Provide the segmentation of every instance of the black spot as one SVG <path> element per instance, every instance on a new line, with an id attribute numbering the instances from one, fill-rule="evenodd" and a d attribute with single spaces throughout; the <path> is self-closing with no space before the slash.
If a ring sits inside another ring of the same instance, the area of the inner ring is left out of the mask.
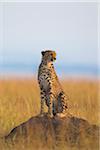
<path id="1" fill-rule="evenodd" d="M 60 92 L 59 96 L 61 96 L 65 93 L 62 92 Z"/>
<path id="2" fill-rule="evenodd" d="M 68 108 L 66 105 L 65 108 Z"/>
<path id="3" fill-rule="evenodd" d="M 50 95 L 53 95 L 52 92 L 49 92 Z"/>
<path id="4" fill-rule="evenodd" d="M 47 81 L 49 82 L 49 86 L 51 86 L 51 82 Z"/>
<path id="5" fill-rule="evenodd" d="M 44 99 L 44 96 L 41 96 L 42 99 Z"/>
<path id="6" fill-rule="evenodd" d="M 41 96 L 43 93 L 44 92 L 40 92 Z"/>
<path id="7" fill-rule="evenodd" d="M 41 90 L 43 90 L 43 87 L 41 87 Z M 41 91 L 42 92 L 42 91 Z"/>

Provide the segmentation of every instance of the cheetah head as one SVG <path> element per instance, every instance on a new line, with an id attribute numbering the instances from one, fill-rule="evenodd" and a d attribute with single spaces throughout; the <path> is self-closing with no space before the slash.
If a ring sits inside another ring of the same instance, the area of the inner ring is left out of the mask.
<path id="1" fill-rule="evenodd" d="M 52 62 L 56 60 L 56 52 L 55 51 L 47 50 L 45 51 L 43 51 L 41 52 L 42 56 L 42 60 L 45 60 L 47 62 Z"/>

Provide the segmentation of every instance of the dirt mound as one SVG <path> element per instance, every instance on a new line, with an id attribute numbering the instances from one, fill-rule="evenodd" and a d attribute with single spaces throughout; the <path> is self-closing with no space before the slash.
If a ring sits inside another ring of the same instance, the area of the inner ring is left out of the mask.
<path id="1" fill-rule="evenodd" d="M 98 150 L 99 148 L 99 127 L 95 125 L 90 125 L 86 120 L 79 118 L 72 116 L 74 117 L 67 117 L 61 118 L 57 117 L 51 118 L 46 115 L 42 116 L 44 117 L 37 116 L 32 118 L 26 122 L 13 129 L 9 135 L 5 137 L 5 139 L 7 143 L 9 148 L 15 150 L 13 149 L 17 149 L 34 150 L 38 149 L 40 150 L 44 149 L 45 150 L 49 149 L 53 150 L 72 150 L 79 149 Z"/>

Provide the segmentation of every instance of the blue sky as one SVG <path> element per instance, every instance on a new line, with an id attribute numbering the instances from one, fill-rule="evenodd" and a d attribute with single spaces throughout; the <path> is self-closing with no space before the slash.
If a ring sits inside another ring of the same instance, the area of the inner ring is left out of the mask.
<path id="1" fill-rule="evenodd" d="M 54 49 L 57 53 L 57 59 L 56 64 L 59 68 L 59 66 L 88 66 L 92 67 L 97 66 L 98 48 L 98 27 L 97 29 L 98 21 L 98 11 L 96 3 L 63 3 L 65 2 L 57 3 L 48 3 L 44 2 L 40 3 L 18 3 L 0 3 L 0 33 L 0 42 L 1 40 L 0 47 L 0 64 L 2 65 L 7 64 L 9 71 L 9 66 L 12 65 L 17 64 L 22 66 L 30 64 L 34 66 L 38 65 L 40 63 L 41 55 L 41 51 L 45 49 Z"/>

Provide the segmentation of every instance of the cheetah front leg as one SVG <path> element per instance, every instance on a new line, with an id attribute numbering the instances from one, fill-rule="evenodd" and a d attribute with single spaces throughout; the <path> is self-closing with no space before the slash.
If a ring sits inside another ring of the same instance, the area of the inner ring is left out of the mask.
<path id="1" fill-rule="evenodd" d="M 48 111 L 48 115 L 51 117 L 53 117 L 53 103 L 54 97 L 52 93 L 53 92 L 50 92 L 49 97 L 49 102 Z"/>
<path id="2" fill-rule="evenodd" d="M 40 114 L 42 117 L 44 113 L 44 109 L 45 97 L 45 93 L 41 88 L 41 94 L 40 92 L 41 96 L 41 109 Z"/>

